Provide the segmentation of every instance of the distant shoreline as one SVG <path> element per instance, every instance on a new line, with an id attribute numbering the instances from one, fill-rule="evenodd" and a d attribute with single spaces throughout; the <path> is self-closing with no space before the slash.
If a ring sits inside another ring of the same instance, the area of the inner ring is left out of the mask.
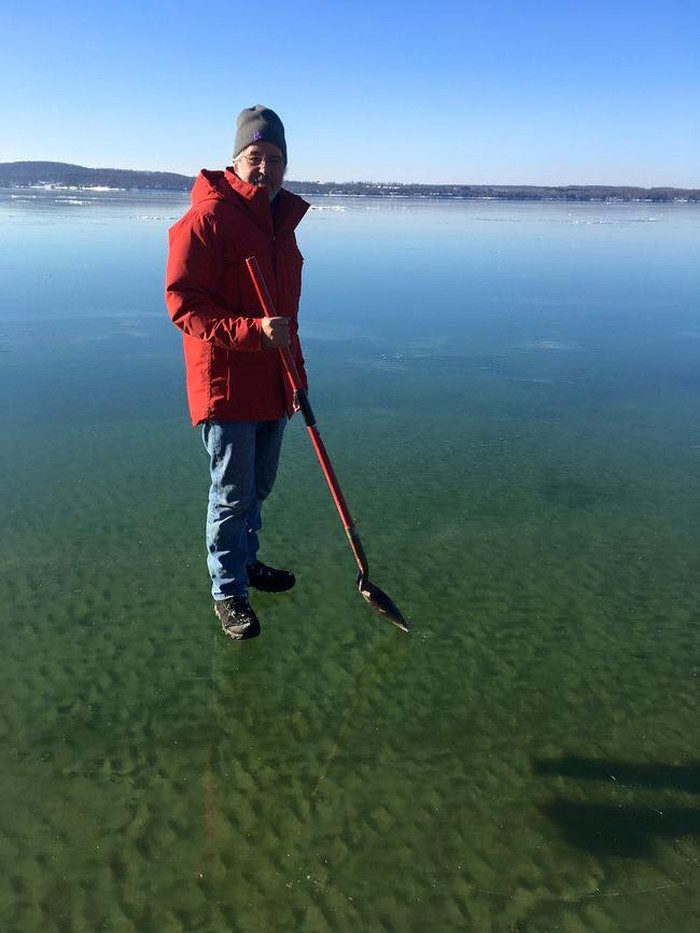
<path id="1" fill-rule="evenodd" d="M 284 187 L 300 195 L 338 197 L 373 197 L 405 199 L 507 200 L 512 201 L 613 202 L 696 203 L 700 201 L 700 189 L 661 187 L 644 188 L 635 186 L 576 185 L 558 186 L 512 185 L 440 185 L 358 182 L 315 182 L 287 180 Z M 88 191 L 133 191 L 189 193 L 195 177 L 163 172 L 148 172 L 132 170 L 95 168 L 56 162 L 14 162 L 0 164 L 0 188 Z"/>

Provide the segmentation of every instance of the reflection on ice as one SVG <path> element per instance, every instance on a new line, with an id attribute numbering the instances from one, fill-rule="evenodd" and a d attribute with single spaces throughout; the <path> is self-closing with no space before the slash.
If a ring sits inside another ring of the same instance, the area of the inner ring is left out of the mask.
<path id="1" fill-rule="evenodd" d="M 573 343 L 564 341 L 549 339 L 536 339 L 523 344 L 523 348 L 527 349 L 551 351 L 573 351 L 583 349 L 583 348 Z"/>

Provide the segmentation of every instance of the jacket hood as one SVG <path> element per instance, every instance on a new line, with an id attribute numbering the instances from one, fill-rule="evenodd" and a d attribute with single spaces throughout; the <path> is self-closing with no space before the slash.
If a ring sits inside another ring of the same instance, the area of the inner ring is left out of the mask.
<path id="1" fill-rule="evenodd" d="M 251 201 L 258 189 L 254 186 L 242 181 L 235 173 L 230 170 L 223 171 L 202 169 L 196 179 L 191 192 L 191 206 L 199 206 L 203 202 L 211 200 L 235 200 L 237 195 Z"/>
<path id="2" fill-rule="evenodd" d="M 191 203 L 193 207 L 202 207 L 206 202 L 217 201 L 232 202 L 238 206 L 248 205 L 261 222 L 267 217 L 267 223 L 271 223 L 270 203 L 266 189 L 248 183 L 239 178 L 230 167 L 222 171 L 202 169 L 196 179 L 191 192 Z M 276 217 L 275 226 L 289 227 L 293 229 L 300 221 L 310 206 L 305 200 L 283 188 L 278 193 L 273 203 L 273 213 Z"/>

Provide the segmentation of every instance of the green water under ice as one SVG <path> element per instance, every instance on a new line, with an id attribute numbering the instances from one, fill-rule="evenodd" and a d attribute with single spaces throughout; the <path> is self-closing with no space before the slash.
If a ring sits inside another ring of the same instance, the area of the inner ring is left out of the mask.
<path id="1" fill-rule="evenodd" d="M 9 285 L 0 299 L 0 625 L 4 764 L 0 778 L 0 929 L 5 933 L 572 933 L 694 933 L 700 920 L 700 755 L 697 749 L 700 585 L 699 210 L 689 205 L 543 205 L 317 202 L 299 235 L 307 260 L 303 328 L 314 409 L 370 559 L 372 578 L 394 598 L 412 625 L 410 638 L 371 613 L 355 589 L 352 557 L 299 419 L 290 424 L 277 488 L 267 508 L 264 559 L 296 569 L 299 583 L 288 595 L 255 594 L 264 636 L 236 646 L 222 636 L 211 611 L 202 547 L 207 456 L 185 413 L 179 342 L 161 307 L 164 230 L 184 208 L 181 198 L 92 195 L 57 202 L 55 193 L 0 201 L 0 272 Z"/>

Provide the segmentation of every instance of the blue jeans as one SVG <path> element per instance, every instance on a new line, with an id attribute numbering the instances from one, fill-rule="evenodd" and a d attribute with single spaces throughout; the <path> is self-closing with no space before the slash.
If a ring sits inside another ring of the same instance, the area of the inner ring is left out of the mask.
<path id="1" fill-rule="evenodd" d="M 212 594 L 215 600 L 248 594 L 248 580 L 246 565 L 256 560 L 259 545 L 258 534 L 262 526 L 261 509 L 275 482 L 286 418 L 277 421 L 235 422 L 208 421 L 203 424 L 202 437 L 210 458 L 211 484 L 209 494 L 206 528 L 207 564 L 212 582 Z"/>

